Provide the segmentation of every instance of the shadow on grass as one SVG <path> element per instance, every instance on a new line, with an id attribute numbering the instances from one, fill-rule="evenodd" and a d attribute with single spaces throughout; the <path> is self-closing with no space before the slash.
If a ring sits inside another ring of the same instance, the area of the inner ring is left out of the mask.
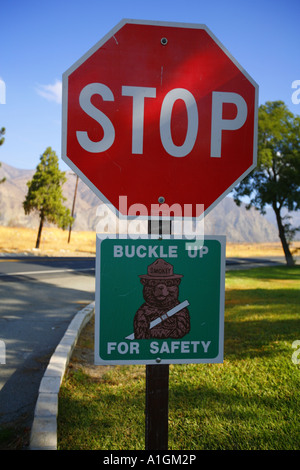
<path id="1" fill-rule="evenodd" d="M 259 356 L 266 355 L 274 355 L 278 354 L 278 348 L 265 349 L 279 342 L 286 342 L 291 344 L 295 340 L 300 339 L 300 290 L 285 288 L 280 289 L 248 289 L 238 290 L 232 289 L 226 292 L 225 319 L 225 330 L 224 334 L 225 344 L 225 355 L 232 354 L 237 358 L 242 358 L 254 354 Z"/>
<path id="2" fill-rule="evenodd" d="M 290 346 L 291 356 L 293 351 L 291 347 L 293 341 L 300 338 L 300 319 L 284 320 L 271 321 L 265 320 L 238 322 L 230 322 L 225 327 L 224 357 L 228 359 L 232 357 L 235 359 L 242 359 L 248 357 L 277 357 L 280 351 L 280 342 L 287 342 Z M 286 351 L 286 347 L 283 349 Z"/>
<path id="3" fill-rule="evenodd" d="M 281 266 L 263 267 L 255 268 L 247 270 L 235 270 L 226 272 L 226 278 L 231 279 L 237 278 L 240 279 L 253 279 L 257 280 L 261 279 L 276 280 L 284 280 L 288 279 L 293 280 L 300 280 L 300 265 L 292 266 L 292 267 L 284 265 L 279 265 Z"/>
<path id="4" fill-rule="evenodd" d="M 58 422 L 58 440 L 60 448 L 65 450 L 72 449 L 92 450 L 101 449 L 113 450 L 120 449 L 128 450 L 133 449 L 143 449 L 144 427 L 143 413 L 145 405 L 144 386 L 139 387 L 132 392 L 127 388 L 118 386 L 118 382 L 109 376 L 100 381 L 95 381 L 82 372 L 78 370 L 60 390 Z M 77 399 L 73 394 L 75 386 L 78 393 Z"/>
<path id="5" fill-rule="evenodd" d="M 174 449 L 235 450 L 298 450 L 300 434 L 297 417 L 299 410 L 299 399 L 295 399 L 296 395 L 295 391 L 286 395 L 282 394 L 278 396 L 266 390 L 254 387 L 242 392 L 234 386 L 219 388 L 203 383 L 192 390 L 187 390 L 184 385 L 177 384 L 170 390 L 170 408 L 169 413 L 171 425 L 170 430 L 170 439 L 174 444 Z"/>

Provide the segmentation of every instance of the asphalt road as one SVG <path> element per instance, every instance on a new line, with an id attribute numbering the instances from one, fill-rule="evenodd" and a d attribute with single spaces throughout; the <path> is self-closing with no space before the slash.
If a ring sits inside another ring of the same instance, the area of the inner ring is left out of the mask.
<path id="1" fill-rule="evenodd" d="M 10 257 L 0 258 L 0 340 L 5 343 L 5 364 L 0 364 L 0 427 L 15 424 L 22 427 L 31 425 L 40 382 L 51 355 L 63 336 L 70 322 L 77 312 L 95 299 L 95 258 L 77 258 Z"/>
<path id="2" fill-rule="evenodd" d="M 269 266 L 281 264 L 285 264 L 284 256 L 276 256 L 278 257 L 266 258 L 261 257 L 253 258 L 226 258 L 226 270 L 243 269 L 248 269 L 256 267 Z"/>

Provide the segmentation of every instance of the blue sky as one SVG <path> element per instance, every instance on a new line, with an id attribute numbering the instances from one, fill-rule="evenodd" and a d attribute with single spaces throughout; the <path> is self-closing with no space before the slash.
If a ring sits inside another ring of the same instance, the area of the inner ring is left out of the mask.
<path id="1" fill-rule="evenodd" d="M 0 160 L 17 168 L 34 169 L 46 147 L 51 146 L 61 157 L 61 75 L 123 18 L 169 21 L 206 24 L 209 28 L 259 85 L 259 105 L 269 100 L 283 100 L 294 114 L 300 115 L 300 104 L 292 103 L 293 82 L 300 79 L 299 45 L 300 41 L 300 0 L 223 1 L 181 0 L 58 0 L 10 0 L 2 3 L 0 38 L 1 43 L 0 66 L 0 127 L 6 127 L 6 141 L 0 148 Z M 60 160 L 60 169 L 67 170 L 65 163 Z"/>

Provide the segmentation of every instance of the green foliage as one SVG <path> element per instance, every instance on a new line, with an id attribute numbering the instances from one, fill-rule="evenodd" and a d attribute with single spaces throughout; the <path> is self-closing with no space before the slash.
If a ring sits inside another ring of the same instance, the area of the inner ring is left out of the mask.
<path id="1" fill-rule="evenodd" d="M 70 210 L 65 207 L 63 203 L 66 199 L 62 193 L 62 186 L 66 180 L 65 173 L 59 170 L 58 162 L 58 158 L 55 152 L 49 146 L 40 158 L 40 162 L 37 166 L 36 171 L 31 181 L 27 182 L 28 192 L 23 203 L 25 214 L 28 214 L 33 211 L 38 211 L 40 216 L 41 225 L 40 226 L 40 232 L 42 227 L 43 222 L 46 221 L 53 223 L 64 229 L 74 220 L 70 214 Z"/>
<path id="2" fill-rule="evenodd" d="M 264 105 L 260 106 L 258 116 L 258 157 L 257 166 L 234 190 L 234 201 L 240 206 L 242 196 L 246 196 L 250 199 L 247 208 L 254 207 L 264 214 L 267 205 L 271 206 L 275 213 L 280 237 L 286 257 L 289 255 L 288 244 L 295 232 L 290 223 L 283 223 L 281 211 L 284 208 L 291 211 L 300 209 L 300 117 L 295 117 L 281 100 L 273 102 L 268 102 Z"/>
<path id="3" fill-rule="evenodd" d="M 249 196 L 251 204 L 263 213 L 267 204 L 280 209 L 285 206 L 289 211 L 300 209 L 300 117 L 296 117 L 290 112 L 282 101 L 275 102 L 268 102 L 264 105 L 260 106 L 258 117 L 258 159 L 257 166 L 239 185 L 234 191 L 236 203 L 240 203 L 240 197 L 245 196 Z"/>
<path id="4" fill-rule="evenodd" d="M 5 138 L 3 137 L 2 137 L 5 133 L 5 129 L 3 126 L 0 130 L 0 147 L 4 142 Z"/>

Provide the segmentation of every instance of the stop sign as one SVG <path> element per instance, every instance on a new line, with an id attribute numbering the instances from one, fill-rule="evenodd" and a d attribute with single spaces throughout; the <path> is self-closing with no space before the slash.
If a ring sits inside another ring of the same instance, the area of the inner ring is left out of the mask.
<path id="1" fill-rule="evenodd" d="M 182 207 L 182 215 L 197 217 L 209 211 L 243 178 L 256 166 L 257 112 L 258 86 L 208 29 L 203 25 L 127 20 L 123 20 L 63 75 L 63 113 L 62 158 L 88 185 L 102 200 L 113 205 L 119 213 L 125 215 L 132 214 L 132 207 L 138 208 L 145 215 L 155 215 L 155 209 L 162 203 L 168 207 Z M 183 210 L 189 206 L 188 214 Z"/>

